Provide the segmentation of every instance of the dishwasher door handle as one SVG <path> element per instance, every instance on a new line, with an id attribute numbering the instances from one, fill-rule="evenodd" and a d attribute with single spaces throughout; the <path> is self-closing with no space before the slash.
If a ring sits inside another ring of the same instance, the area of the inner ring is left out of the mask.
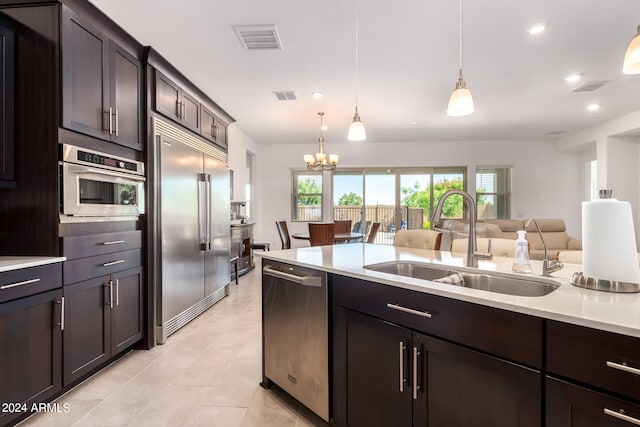
<path id="1" fill-rule="evenodd" d="M 314 275 L 305 276 L 301 276 L 294 274 L 278 271 L 265 266 L 263 269 L 263 273 L 270 276 L 282 279 L 299 284 L 304 286 L 315 287 L 322 287 L 322 276 Z"/>

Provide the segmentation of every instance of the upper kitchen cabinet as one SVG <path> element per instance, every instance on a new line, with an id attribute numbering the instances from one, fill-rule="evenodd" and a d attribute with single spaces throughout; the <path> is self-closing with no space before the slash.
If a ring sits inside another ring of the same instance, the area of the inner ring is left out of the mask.
<path id="1" fill-rule="evenodd" d="M 148 46 L 146 54 L 146 61 L 148 65 L 147 78 L 148 84 L 147 88 L 151 95 L 152 108 L 155 112 L 168 118 L 188 129 L 224 151 L 228 152 L 227 127 L 235 120 L 191 82 L 177 69 L 152 48 Z"/>
<path id="2" fill-rule="evenodd" d="M 82 18 L 67 7 L 63 7 L 62 22 L 62 124 L 65 128 L 98 138 L 139 150 L 143 149 L 142 118 L 142 77 L 142 66 L 133 49 L 129 50 L 119 44 L 108 36 L 95 25 L 93 19 Z"/>
<path id="3" fill-rule="evenodd" d="M 0 187 L 13 186 L 14 178 L 14 125 L 13 121 L 14 103 L 14 39 L 15 27 L 13 22 L 8 17 L 0 16 L 0 130 Z"/>

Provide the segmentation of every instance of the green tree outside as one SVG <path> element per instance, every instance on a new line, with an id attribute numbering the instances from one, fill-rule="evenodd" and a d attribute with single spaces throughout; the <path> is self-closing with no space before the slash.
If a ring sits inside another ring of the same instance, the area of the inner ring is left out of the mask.
<path id="1" fill-rule="evenodd" d="M 403 196 L 403 203 L 406 206 L 424 209 L 425 216 L 429 216 L 432 209 L 446 191 L 453 189 L 463 190 L 463 181 L 460 179 L 451 180 L 445 179 L 434 184 L 433 188 L 434 198 L 433 205 L 431 201 L 430 187 L 421 190 L 419 182 L 416 182 L 412 188 L 406 187 L 401 188 Z M 463 201 L 462 197 L 458 195 L 453 195 L 444 201 L 442 217 L 455 218 L 461 218 L 463 211 Z M 424 228 L 430 228 L 430 218 L 424 218 Z"/>
<path id="2" fill-rule="evenodd" d="M 298 206 L 319 206 L 321 203 L 321 196 L 312 196 L 308 194 L 321 194 L 321 188 L 318 184 L 317 181 L 308 177 L 303 180 L 298 180 L 297 185 L 297 193 L 301 195 L 297 199 Z"/>
<path id="3" fill-rule="evenodd" d="M 358 195 L 357 194 L 353 192 L 349 192 L 341 195 L 338 201 L 338 205 L 343 206 L 361 206 L 363 202 L 363 197 Z"/>

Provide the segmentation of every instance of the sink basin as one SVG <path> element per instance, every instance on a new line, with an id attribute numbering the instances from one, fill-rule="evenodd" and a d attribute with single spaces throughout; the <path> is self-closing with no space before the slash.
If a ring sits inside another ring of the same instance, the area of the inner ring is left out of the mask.
<path id="1" fill-rule="evenodd" d="M 561 285 L 555 280 L 541 277 L 533 277 L 504 273 L 468 272 L 445 266 L 435 266 L 431 264 L 406 261 L 392 261 L 378 264 L 365 265 L 364 268 L 371 270 L 403 276 L 432 281 L 445 278 L 454 274 L 460 275 L 456 279 L 462 278 L 462 282 L 453 280 L 457 283 L 442 283 L 451 286 L 458 286 L 509 295 L 530 297 L 543 296 L 549 294 Z"/>

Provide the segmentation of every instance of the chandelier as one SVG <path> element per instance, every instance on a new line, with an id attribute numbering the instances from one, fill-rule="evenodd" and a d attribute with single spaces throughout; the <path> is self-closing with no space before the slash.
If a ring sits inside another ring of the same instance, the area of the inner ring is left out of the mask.
<path id="1" fill-rule="evenodd" d="M 339 160 L 339 156 L 335 154 L 326 155 L 324 151 L 323 124 L 323 112 L 319 112 L 320 120 L 320 130 L 319 147 L 318 151 L 315 155 L 309 154 L 304 154 L 304 160 L 309 170 L 331 170 L 335 169 Z"/>

